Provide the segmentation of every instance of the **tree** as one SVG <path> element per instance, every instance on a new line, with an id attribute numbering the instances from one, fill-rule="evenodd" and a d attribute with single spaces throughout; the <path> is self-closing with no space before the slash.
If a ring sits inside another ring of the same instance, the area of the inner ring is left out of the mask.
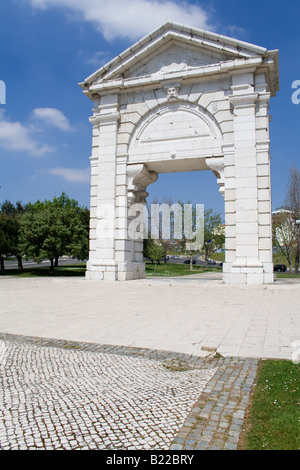
<path id="1" fill-rule="evenodd" d="M 203 252 L 206 265 L 208 265 L 208 261 L 210 256 L 218 249 L 223 247 L 225 242 L 225 235 L 222 224 L 222 219 L 220 214 L 215 212 L 211 209 L 209 209 L 204 211 L 204 239 Z"/>
<path id="2" fill-rule="evenodd" d="M 38 201 L 34 204 L 29 205 L 28 209 L 23 215 L 20 221 L 20 241 L 19 246 L 27 259 L 32 259 L 38 262 L 44 259 L 50 259 L 50 269 L 53 270 L 55 265 L 58 266 L 58 257 L 66 255 L 83 260 L 87 258 L 88 254 L 88 234 L 89 228 L 87 214 L 87 209 L 79 207 L 78 202 L 69 198 L 64 192 L 59 198 L 54 198 L 53 201 L 47 201 L 42 202 Z"/>
<path id="3" fill-rule="evenodd" d="M 285 257 L 289 266 L 289 271 L 292 272 L 292 266 L 293 256 L 295 249 L 295 242 L 297 234 L 296 231 L 296 225 L 293 220 L 292 213 L 286 209 L 282 209 L 273 216 L 272 227 L 273 225 L 273 245 L 279 253 Z"/>
<path id="4" fill-rule="evenodd" d="M 203 205 L 193 205 L 190 201 L 186 204 L 181 201 L 177 202 L 181 208 L 181 215 L 182 219 L 181 223 L 182 231 L 182 238 L 180 244 L 183 250 L 189 251 L 190 261 L 190 270 L 193 271 L 193 255 L 198 251 L 199 253 L 203 245 L 204 233 L 204 220 Z"/>
<path id="5" fill-rule="evenodd" d="M 211 209 L 204 210 L 204 222 L 201 217 L 196 217 L 196 209 L 194 205 L 192 208 L 192 221 L 193 219 L 192 229 L 194 233 L 200 233 L 203 229 L 203 246 L 200 250 L 203 254 L 205 261 L 206 265 L 208 265 L 209 257 L 219 248 L 223 248 L 225 241 L 225 234 L 223 229 L 222 220 L 221 214 L 215 212 Z M 185 232 L 183 238 L 186 246 L 193 244 L 194 239 L 189 238 Z M 192 271 L 192 250 L 190 250 L 190 268 Z M 184 204 L 180 201 L 179 202 L 184 209 Z"/>
<path id="6" fill-rule="evenodd" d="M 294 241 L 295 261 L 295 273 L 298 274 L 299 268 L 300 239 L 300 234 L 298 231 L 300 228 L 296 223 L 296 221 L 300 220 L 300 173 L 294 165 L 290 170 L 288 185 L 287 190 L 285 205 L 291 213 L 291 218 L 295 226 L 295 237 Z"/>
<path id="7" fill-rule="evenodd" d="M 159 242 L 159 245 L 163 248 L 164 252 L 163 256 L 159 259 L 164 259 L 164 263 L 167 264 L 167 253 L 170 249 L 172 244 L 172 237 L 174 222 L 174 214 L 171 210 L 173 203 L 170 197 L 164 197 L 162 204 L 155 198 L 154 198 L 150 207 L 148 203 L 146 206 L 148 215 L 148 231 L 153 231 L 153 226 L 156 233 L 156 238 Z M 156 206 L 160 213 L 157 212 L 157 217 L 152 217 L 152 206 Z M 169 228 L 171 230 L 166 230 L 168 232 L 168 238 L 165 237 L 165 230 Z"/>
<path id="8" fill-rule="evenodd" d="M 9 223 L 8 218 L 5 214 L 1 212 L 0 217 L 0 268 L 2 272 L 5 268 L 4 261 L 4 255 L 8 254 L 9 252 L 10 247 L 8 233 L 9 235 Z"/>
<path id="9" fill-rule="evenodd" d="M 153 240 L 149 238 L 144 240 L 144 248 L 143 252 L 144 256 L 145 257 L 150 259 L 153 264 L 153 262 L 156 264 L 160 264 L 160 260 L 164 258 L 164 252 L 165 254 L 164 248 L 160 243 Z"/>
<path id="10" fill-rule="evenodd" d="M 2 221 L 1 226 L 5 233 L 6 243 L 6 254 L 10 254 L 14 255 L 17 259 L 18 263 L 18 268 L 23 270 L 22 259 L 22 254 L 19 248 L 19 223 L 21 215 L 25 212 L 26 208 L 22 204 L 21 202 L 17 202 L 15 207 L 11 202 L 6 200 L 1 206 L 1 213 Z M 1 262 L 2 269 L 4 269 L 4 260 L 2 255 Z M 2 241 L 4 236 L 2 233 Z"/>

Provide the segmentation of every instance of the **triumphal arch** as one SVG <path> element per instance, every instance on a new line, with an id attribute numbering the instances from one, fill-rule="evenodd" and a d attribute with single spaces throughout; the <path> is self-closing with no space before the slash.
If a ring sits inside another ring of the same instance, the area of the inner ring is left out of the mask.
<path id="1" fill-rule="evenodd" d="M 142 39 L 100 69 L 80 84 L 84 92 L 94 103 L 93 115 L 90 119 L 93 127 L 91 166 L 91 190 L 90 251 L 86 277 L 92 280 L 127 280 L 144 278 L 143 241 L 129 234 L 130 209 L 133 203 L 145 204 L 147 194 L 147 187 L 157 180 L 159 173 L 211 170 L 215 175 L 225 203 L 226 258 L 223 268 L 223 282 L 231 284 L 268 284 L 273 282 L 271 210 L 269 115 L 269 102 L 279 89 L 278 50 L 272 51 L 231 38 L 178 24 L 167 23 Z"/>

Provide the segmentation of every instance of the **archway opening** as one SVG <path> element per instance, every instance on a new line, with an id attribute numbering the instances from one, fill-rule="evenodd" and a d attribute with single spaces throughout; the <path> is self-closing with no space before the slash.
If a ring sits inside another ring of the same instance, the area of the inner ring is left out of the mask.
<path id="1" fill-rule="evenodd" d="M 148 196 L 146 202 L 146 211 L 148 219 L 147 234 L 151 236 L 151 207 L 159 207 L 159 218 L 160 238 L 154 242 L 162 248 L 164 256 L 159 260 L 159 266 L 154 267 L 151 259 L 145 257 L 146 271 L 146 276 L 176 277 L 188 274 L 190 279 L 195 277 L 200 280 L 214 280 L 222 278 L 222 266 L 225 259 L 225 209 L 224 198 L 219 190 L 215 176 L 212 171 L 195 171 L 175 172 L 159 173 L 157 181 L 152 184 L 147 188 Z M 165 211 L 166 206 L 173 209 L 181 204 L 183 217 L 184 204 L 192 205 L 194 228 L 197 224 L 196 217 L 196 207 L 203 206 L 203 213 L 207 218 L 205 222 L 207 227 L 215 226 L 210 236 L 215 240 L 210 240 L 208 245 L 206 236 L 205 245 L 200 250 L 197 245 L 191 250 L 193 244 L 186 240 L 184 234 L 181 239 L 174 238 L 174 212 L 170 212 L 170 216 Z M 166 222 L 171 225 L 170 238 L 163 239 L 163 226 Z M 155 219 L 152 223 L 157 224 Z"/>

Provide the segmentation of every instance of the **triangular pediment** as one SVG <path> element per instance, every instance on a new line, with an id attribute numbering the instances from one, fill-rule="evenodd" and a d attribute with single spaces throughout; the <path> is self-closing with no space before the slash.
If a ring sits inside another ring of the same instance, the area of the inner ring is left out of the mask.
<path id="1" fill-rule="evenodd" d="M 124 78 L 129 78 L 147 76 L 156 74 L 160 74 L 164 75 L 170 73 L 184 71 L 215 64 L 228 60 L 234 59 L 233 55 L 221 53 L 218 51 L 209 50 L 203 47 L 197 47 L 192 45 L 188 45 L 179 40 L 173 40 L 156 50 L 149 56 L 134 66 L 134 65 L 123 74 Z"/>
<path id="2" fill-rule="evenodd" d="M 173 23 L 167 23 L 145 37 L 139 41 L 102 67 L 79 85 L 88 93 L 89 88 L 118 80 L 125 80 L 143 77 L 160 76 L 165 79 L 169 73 L 184 73 L 197 69 L 209 68 L 213 65 L 240 59 L 245 60 L 256 58 L 268 59 L 269 52 L 264 48 L 241 41 L 202 30 Z M 276 55 L 277 51 L 273 51 L 276 62 Z"/>

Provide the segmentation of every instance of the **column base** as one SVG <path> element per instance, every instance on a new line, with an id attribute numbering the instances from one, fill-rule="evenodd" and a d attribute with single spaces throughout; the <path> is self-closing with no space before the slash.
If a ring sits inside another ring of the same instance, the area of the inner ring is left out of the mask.
<path id="1" fill-rule="evenodd" d="M 246 266 L 248 267 L 237 266 L 236 263 L 223 263 L 223 283 L 228 284 L 251 285 L 262 285 L 273 284 L 274 282 L 273 263 L 260 263 L 260 266 Z"/>
<path id="2" fill-rule="evenodd" d="M 85 276 L 87 280 L 106 281 L 117 281 L 117 263 L 114 261 L 108 261 L 96 260 L 98 261 L 93 260 L 87 262 L 87 270 Z"/>
<path id="3" fill-rule="evenodd" d="M 127 262 L 103 261 L 99 260 L 95 261 L 87 261 L 87 270 L 85 276 L 87 280 L 104 281 L 122 281 L 142 279 L 146 279 L 145 262 Z"/>

